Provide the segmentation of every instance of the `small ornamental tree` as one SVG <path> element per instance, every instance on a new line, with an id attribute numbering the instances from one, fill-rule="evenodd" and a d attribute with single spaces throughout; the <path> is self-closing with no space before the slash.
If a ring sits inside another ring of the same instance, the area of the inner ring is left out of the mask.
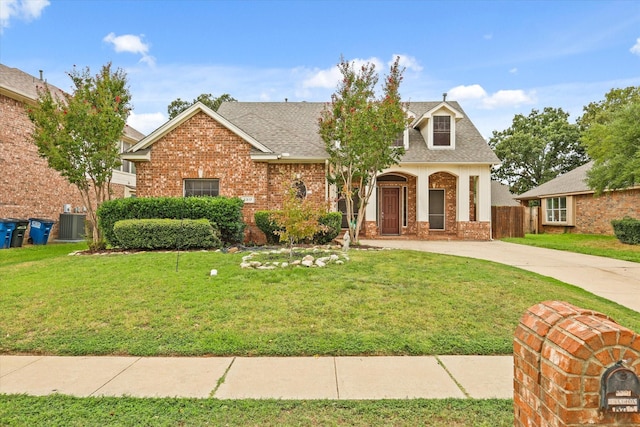
<path id="1" fill-rule="evenodd" d="M 111 198 L 111 190 L 110 186 L 113 170 L 121 164 L 119 146 L 130 110 L 131 97 L 127 86 L 126 75 L 120 68 L 113 73 L 109 62 L 97 75 L 91 76 L 88 66 L 83 72 L 76 69 L 68 73 L 74 85 L 74 94 L 54 94 L 46 84 L 38 89 L 38 97 L 37 106 L 28 108 L 28 116 L 35 126 L 32 137 L 38 148 L 39 155 L 47 159 L 49 166 L 56 170 L 72 184 L 78 188 L 89 217 L 92 230 L 92 250 L 103 245 L 96 215 L 97 208 L 102 202 Z"/>
<path id="2" fill-rule="evenodd" d="M 300 196 L 298 189 L 293 185 L 287 185 L 281 210 L 273 212 L 273 219 L 281 229 L 274 232 L 279 235 L 280 242 L 286 242 L 289 246 L 291 257 L 293 252 L 293 245 L 306 239 L 312 239 L 317 232 L 324 231 L 325 227 L 319 221 L 320 217 L 326 212 L 323 209 L 312 203 L 310 200 Z"/>
<path id="3" fill-rule="evenodd" d="M 399 68 L 399 56 L 390 67 L 390 71 L 383 84 L 381 97 L 376 99 L 375 90 L 378 80 L 374 65 L 367 63 L 356 72 L 355 65 L 342 59 L 338 66 L 342 76 L 342 80 L 332 98 L 331 103 L 326 106 L 319 119 L 319 132 L 325 144 L 325 148 L 329 155 L 330 173 L 328 180 L 337 186 L 345 200 L 351 240 L 357 242 L 364 216 L 365 208 L 375 187 L 375 179 L 378 174 L 390 166 L 398 163 L 404 153 L 404 146 L 395 142 L 400 139 L 409 122 L 406 112 L 408 105 L 402 103 L 399 92 L 399 87 L 404 69 Z M 359 205 L 357 221 L 355 215 L 355 202 Z"/>

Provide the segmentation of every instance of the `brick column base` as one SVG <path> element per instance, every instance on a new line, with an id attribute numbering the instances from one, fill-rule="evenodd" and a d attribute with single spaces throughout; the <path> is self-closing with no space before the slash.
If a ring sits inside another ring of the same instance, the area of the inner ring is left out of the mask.
<path id="1" fill-rule="evenodd" d="M 618 361 L 624 359 L 627 368 L 640 375 L 640 335 L 619 325 L 604 314 L 580 308 L 565 302 L 547 301 L 529 308 L 520 321 L 515 333 L 514 346 L 514 427 L 552 426 L 557 427 L 600 426 L 640 426 L 640 413 L 622 413 L 604 412 L 600 410 L 601 380 L 604 372 Z"/>

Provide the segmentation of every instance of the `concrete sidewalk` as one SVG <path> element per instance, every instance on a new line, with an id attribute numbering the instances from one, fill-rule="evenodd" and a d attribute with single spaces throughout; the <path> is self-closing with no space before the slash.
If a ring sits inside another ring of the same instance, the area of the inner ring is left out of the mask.
<path id="1" fill-rule="evenodd" d="M 594 294 L 610 300 L 636 311 L 640 312 L 640 263 L 619 260 L 608 258 L 510 243 L 499 241 L 480 242 L 474 241 L 427 241 L 405 240 L 360 240 L 361 244 L 382 247 L 423 251 L 482 259 L 512 266 L 547 276 L 584 289 Z"/>
<path id="2" fill-rule="evenodd" d="M 502 398 L 509 399 L 513 397 L 513 356 L 428 356 L 406 357 L 216 357 L 209 358 L 197 357 L 74 357 L 52 356 L 6 356 L 0 356 L 0 393 L 9 394 L 47 395 L 57 393 L 81 397 L 96 396 L 169 397 L 236 399 L 345 399 L 468 398 Z"/>

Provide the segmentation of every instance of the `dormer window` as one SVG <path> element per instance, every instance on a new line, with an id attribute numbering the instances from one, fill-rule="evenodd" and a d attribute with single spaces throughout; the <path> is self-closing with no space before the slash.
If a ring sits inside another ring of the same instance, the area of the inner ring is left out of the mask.
<path id="1" fill-rule="evenodd" d="M 451 117 L 438 115 L 439 116 L 433 116 L 433 146 L 451 146 Z"/>

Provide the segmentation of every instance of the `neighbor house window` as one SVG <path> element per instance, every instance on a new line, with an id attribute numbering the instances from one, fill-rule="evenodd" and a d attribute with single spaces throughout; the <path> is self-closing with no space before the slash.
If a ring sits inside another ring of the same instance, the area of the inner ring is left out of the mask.
<path id="1" fill-rule="evenodd" d="M 116 169 L 123 172 L 135 174 L 136 170 L 135 169 L 135 165 L 133 162 L 126 160 L 121 160 L 121 165 Z M 131 149 L 132 144 L 127 143 L 123 142 L 120 142 L 120 152 L 122 153 L 126 152 L 130 147 Z"/>
<path id="2" fill-rule="evenodd" d="M 547 223 L 566 223 L 568 218 L 567 213 L 567 198 L 565 197 L 546 198 L 546 213 L 545 215 Z"/>
<path id="3" fill-rule="evenodd" d="M 184 179 L 184 196 L 189 197 L 196 196 L 194 197 L 205 196 L 214 196 L 214 197 L 219 195 L 219 179 Z"/>
<path id="4" fill-rule="evenodd" d="M 433 116 L 433 146 L 451 146 L 451 120 L 450 116 Z"/>

